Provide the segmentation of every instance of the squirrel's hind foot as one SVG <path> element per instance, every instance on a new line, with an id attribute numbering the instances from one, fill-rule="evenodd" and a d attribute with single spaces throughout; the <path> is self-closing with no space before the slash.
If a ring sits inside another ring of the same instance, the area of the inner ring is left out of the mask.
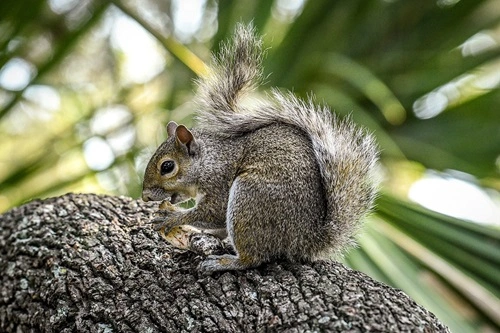
<path id="1" fill-rule="evenodd" d="M 243 263 L 239 257 L 235 255 L 226 254 L 222 255 L 210 255 L 203 261 L 199 264 L 198 269 L 205 273 L 209 273 L 219 271 L 238 270 L 242 270 L 257 266 L 256 264 L 247 264 Z"/>

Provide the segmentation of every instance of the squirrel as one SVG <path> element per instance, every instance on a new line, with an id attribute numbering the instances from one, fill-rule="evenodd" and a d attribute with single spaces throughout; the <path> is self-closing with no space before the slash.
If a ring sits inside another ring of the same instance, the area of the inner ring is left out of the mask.
<path id="1" fill-rule="evenodd" d="M 172 121 L 167 124 L 168 139 L 159 146 L 146 167 L 142 195 L 143 201 L 162 201 L 156 218 L 152 221 L 154 228 L 165 234 L 181 226 L 228 238 L 237 254 L 210 255 L 198 267 L 205 272 L 248 269 L 278 259 L 305 262 L 341 255 L 355 243 L 354 236 L 362 224 L 363 217 L 372 210 L 377 188 L 374 171 L 378 158 L 378 149 L 372 134 L 354 125 L 349 118 L 341 120 L 326 107 L 316 107 L 312 100 L 302 101 L 290 93 L 284 93 L 274 90 L 268 98 L 249 105 L 243 101 L 245 93 L 254 89 L 262 80 L 262 42 L 251 25 L 238 24 L 232 42 L 223 45 L 219 55 L 213 57 L 213 66 L 208 75 L 198 81 L 197 104 L 197 125 L 191 130 Z M 196 204 L 191 208 L 181 208 L 176 204 L 188 198 L 195 198 Z"/>

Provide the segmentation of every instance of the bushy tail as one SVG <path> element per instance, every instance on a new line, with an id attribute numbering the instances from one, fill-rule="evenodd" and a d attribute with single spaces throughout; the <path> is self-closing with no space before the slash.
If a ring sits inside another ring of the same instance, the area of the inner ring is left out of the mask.
<path id="1" fill-rule="evenodd" d="M 216 58 L 212 74 L 199 83 L 200 92 L 199 98 L 200 110 L 198 111 L 199 127 L 222 136 L 238 136 L 276 122 L 288 124 L 300 128 L 309 135 L 322 176 L 327 202 L 327 231 L 331 242 L 331 248 L 325 250 L 340 254 L 355 242 L 353 237 L 361 225 L 363 217 L 371 210 L 375 198 L 377 185 L 374 179 L 374 170 L 378 155 L 378 150 L 372 135 L 357 127 L 348 119 L 340 120 L 335 117 L 328 108 L 314 106 L 312 99 L 305 103 L 291 94 L 283 94 L 275 90 L 270 101 L 262 102 L 250 108 L 240 105 L 241 94 L 256 86 L 261 79 L 261 68 L 262 46 L 261 41 L 255 35 L 253 28 L 239 25 L 236 30 L 233 45 L 223 47 L 220 57 Z"/>
<path id="2" fill-rule="evenodd" d="M 207 76 L 198 81 L 198 91 L 196 101 L 201 110 L 198 114 L 200 124 L 206 124 L 224 122 L 228 121 L 227 116 L 232 117 L 232 113 L 238 113 L 242 108 L 240 104 L 240 98 L 245 92 L 249 92 L 259 85 L 262 75 L 262 69 L 261 65 L 263 54 L 262 45 L 262 41 L 256 37 L 255 30 L 252 25 L 246 26 L 238 23 L 232 43 L 222 45 L 219 57 L 214 57 L 211 69 Z"/>

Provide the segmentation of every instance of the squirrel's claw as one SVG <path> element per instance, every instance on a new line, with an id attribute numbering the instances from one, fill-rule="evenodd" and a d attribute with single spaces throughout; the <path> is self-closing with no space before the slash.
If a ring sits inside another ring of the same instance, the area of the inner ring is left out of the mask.
<path id="1" fill-rule="evenodd" d="M 160 213 L 162 211 L 169 212 L 173 212 L 177 210 L 177 207 L 170 202 L 171 201 L 165 200 L 159 204 L 159 209 Z"/>
<path id="2" fill-rule="evenodd" d="M 179 225 L 179 214 L 177 211 L 165 209 L 166 210 L 159 210 L 154 213 L 154 218 L 149 222 L 153 225 L 153 229 L 157 231 L 163 229 L 167 232 L 171 230 L 174 227 Z"/>
<path id="3" fill-rule="evenodd" d="M 152 226 L 155 231 L 159 231 L 162 229 L 169 229 L 168 226 L 169 224 L 165 217 L 157 216 L 159 217 L 156 217 L 150 221 L 148 222 L 153 225 Z"/>
<path id="4" fill-rule="evenodd" d="M 177 207 L 167 200 L 165 200 L 160 203 L 159 208 L 154 214 L 154 218 L 149 222 L 153 225 L 153 229 L 157 231 L 163 229 L 167 230 L 167 231 L 176 226 L 174 222 L 176 220 L 174 217 L 175 213 L 178 211 Z"/>
<path id="5" fill-rule="evenodd" d="M 241 270 L 249 268 L 254 266 L 258 266 L 258 263 L 251 264 L 243 263 L 237 255 L 226 254 L 222 255 L 210 255 L 205 258 L 198 266 L 198 270 L 205 274 L 219 271 L 236 270 Z"/>
<path id="6" fill-rule="evenodd" d="M 173 212 L 169 210 L 159 210 L 154 213 L 155 218 L 161 218 L 165 219 L 166 217 L 171 215 Z"/>

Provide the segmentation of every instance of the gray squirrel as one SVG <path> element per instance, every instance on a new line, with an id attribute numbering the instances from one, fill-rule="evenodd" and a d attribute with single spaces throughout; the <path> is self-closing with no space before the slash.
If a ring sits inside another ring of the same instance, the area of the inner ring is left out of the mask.
<path id="1" fill-rule="evenodd" d="M 244 103 L 244 94 L 258 86 L 262 78 L 262 41 L 256 35 L 254 27 L 240 24 L 236 28 L 232 42 L 223 46 L 219 56 L 215 56 L 213 66 L 209 74 L 198 82 L 197 105 L 197 126 L 191 130 L 172 121 L 167 124 L 168 138 L 159 147 L 150 160 L 145 171 L 142 196 L 144 201 L 162 201 L 153 226 L 164 235 L 181 226 L 223 237 L 228 236 L 236 254 L 212 255 L 200 263 L 200 269 L 206 272 L 252 268 L 277 259 L 306 262 L 342 254 L 354 243 L 354 236 L 362 224 L 363 219 L 373 206 L 377 186 L 373 172 L 379 155 L 372 135 L 357 127 L 349 119 L 339 120 L 328 108 L 315 106 L 312 101 L 305 102 L 288 93 L 281 93 L 276 90 L 264 101 Z M 175 205 L 188 198 L 196 198 L 195 206 L 188 209 Z"/>

